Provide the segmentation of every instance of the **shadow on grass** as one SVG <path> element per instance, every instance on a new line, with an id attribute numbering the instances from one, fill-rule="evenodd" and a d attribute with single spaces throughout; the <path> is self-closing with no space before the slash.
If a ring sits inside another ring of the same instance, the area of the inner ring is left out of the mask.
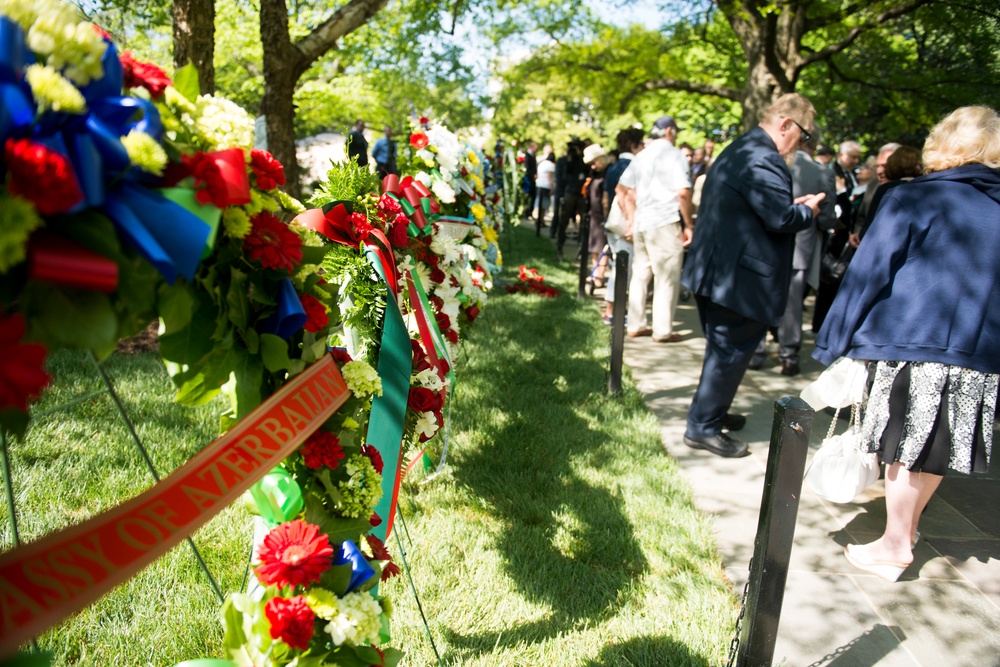
<path id="1" fill-rule="evenodd" d="M 691 653 L 688 647 L 668 637 L 654 637 L 646 636 L 631 639 L 620 643 L 606 645 L 595 659 L 582 663 L 580 667 L 707 667 L 711 664 L 704 656 Z"/>
<path id="2" fill-rule="evenodd" d="M 447 640 L 459 659 L 492 652 L 500 641 L 505 645 L 532 643 L 603 622 L 630 600 L 632 585 L 649 567 L 617 491 L 581 479 L 578 466 L 600 467 L 604 451 L 616 447 L 611 435 L 599 425 L 601 410 L 627 411 L 635 407 L 616 404 L 604 396 L 606 378 L 604 365 L 594 360 L 594 351 L 602 343 L 585 318 L 597 317 L 567 296 L 551 300 L 508 295 L 491 302 L 490 340 L 470 339 L 479 347 L 460 372 L 474 389 L 466 389 L 462 407 L 454 412 L 459 429 L 480 431 L 482 440 L 478 447 L 456 453 L 452 461 L 454 478 L 474 497 L 481 498 L 502 527 L 495 546 L 520 596 L 551 609 L 544 620 L 506 628 L 501 632 L 462 634 L 447 631 Z M 489 392 L 474 390 L 485 383 L 497 389 Z"/>

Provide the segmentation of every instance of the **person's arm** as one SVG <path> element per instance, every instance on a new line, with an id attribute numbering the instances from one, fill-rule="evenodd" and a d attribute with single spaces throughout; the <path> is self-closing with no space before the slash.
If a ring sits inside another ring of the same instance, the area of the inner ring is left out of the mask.
<path id="1" fill-rule="evenodd" d="M 616 193 L 626 220 L 626 232 L 624 236 L 626 240 L 631 241 L 634 235 L 634 220 L 636 204 L 636 193 L 634 188 L 626 187 L 620 183 L 616 188 Z"/>
<path id="2" fill-rule="evenodd" d="M 818 210 L 819 203 L 826 195 L 809 195 L 792 201 L 791 177 L 786 165 L 780 156 L 776 151 L 770 151 L 755 162 L 747 171 L 748 177 L 743 186 L 744 197 L 759 218 L 767 231 L 781 233 L 794 233 L 809 227 L 813 221 L 813 216 Z"/>
<path id="3" fill-rule="evenodd" d="M 692 193 L 690 188 L 683 188 L 677 191 L 677 195 L 680 206 L 681 225 L 680 238 L 685 247 L 689 245 L 693 236 L 693 228 L 694 224 L 692 212 Z"/>

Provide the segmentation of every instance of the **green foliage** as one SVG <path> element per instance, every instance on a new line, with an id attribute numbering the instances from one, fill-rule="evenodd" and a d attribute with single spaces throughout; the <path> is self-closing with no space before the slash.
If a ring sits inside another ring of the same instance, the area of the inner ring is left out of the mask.
<path id="1" fill-rule="evenodd" d="M 347 202 L 351 205 L 370 193 L 380 191 L 380 183 L 378 177 L 367 168 L 359 167 L 356 161 L 351 161 L 336 165 L 327 173 L 327 179 L 316 191 L 310 201 L 311 206 L 323 207 L 333 202 Z"/>

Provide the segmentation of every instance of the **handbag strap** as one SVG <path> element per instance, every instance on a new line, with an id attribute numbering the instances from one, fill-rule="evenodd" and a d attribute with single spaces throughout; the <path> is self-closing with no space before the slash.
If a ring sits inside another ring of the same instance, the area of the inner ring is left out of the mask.
<path id="1" fill-rule="evenodd" d="M 836 427 L 841 409 L 842 408 L 838 407 L 834 415 L 827 433 L 825 440 L 832 438 L 834 436 Z"/>

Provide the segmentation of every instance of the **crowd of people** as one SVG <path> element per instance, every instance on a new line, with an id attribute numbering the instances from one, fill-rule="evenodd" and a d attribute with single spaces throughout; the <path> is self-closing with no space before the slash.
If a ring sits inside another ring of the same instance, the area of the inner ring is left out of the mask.
<path id="1" fill-rule="evenodd" d="M 626 334 L 666 344 L 681 340 L 672 322 L 681 289 L 692 292 L 706 341 L 701 375 L 688 412 L 684 442 L 692 448 L 734 458 L 749 455 L 748 445 L 732 435 L 747 419 L 729 411 L 745 372 L 765 365 L 768 331 L 776 338 L 782 375 L 799 375 L 805 299 L 810 290 L 815 294 L 811 331 L 816 335 L 814 357 L 827 365 L 843 356 L 866 361 L 869 371 L 861 430 L 864 450 L 877 453 L 886 467 L 887 524 L 883 536 L 868 545 L 850 545 L 844 553 L 853 566 L 894 582 L 911 561 L 920 515 L 946 472 L 985 473 L 990 459 L 1000 366 L 1000 115 L 983 106 L 959 108 L 932 128 L 922 149 L 886 142 L 865 162 L 860 142 L 845 139 L 834 149 L 819 143 L 813 104 L 799 94 L 786 94 L 771 104 L 756 127 L 733 141 L 715 158 L 713 141 L 696 148 L 676 141 L 683 131 L 672 116 L 660 116 L 648 131 L 629 129 L 620 132 L 610 155 L 599 145 L 573 140 L 557 160 L 550 150 L 535 163 L 537 144 L 531 143 L 532 181 L 538 185 L 537 235 L 545 227 L 546 211 L 554 209 L 550 231 L 561 262 L 569 224 L 579 215 L 591 230 L 580 252 L 590 252 L 595 287 L 619 278 L 629 280 Z M 608 258 L 624 250 L 631 256 L 630 277 L 616 277 Z M 647 323 L 646 301 L 652 284 L 651 322 Z M 603 315 L 611 323 L 611 303 Z"/>

